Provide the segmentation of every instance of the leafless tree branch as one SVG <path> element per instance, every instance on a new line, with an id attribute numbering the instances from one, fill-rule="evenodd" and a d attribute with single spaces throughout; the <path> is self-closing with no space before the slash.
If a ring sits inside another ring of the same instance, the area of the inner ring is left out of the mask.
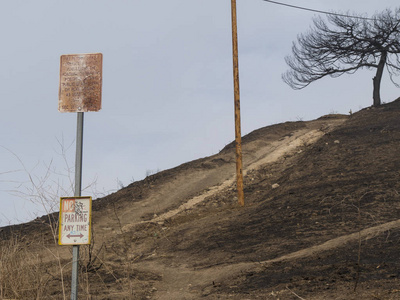
<path id="1" fill-rule="evenodd" d="M 375 14 L 371 19 L 363 18 L 348 14 L 347 16 L 339 15 L 328 15 L 326 21 L 320 17 L 313 19 L 313 26 L 306 34 L 300 34 L 292 47 L 292 55 L 285 58 L 286 62 L 290 68 L 282 77 L 284 82 L 294 89 L 302 89 L 317 80 L 327 76 L 335 78 L 347 73 L 351 74 L 362 68 L 371 69 L 376 69 L 376 74 L 373 80 L 373 95 L 374 105 L 381 105 L 380 84 L 385 66 L 393 83 L 399 87 L 393 78 L 400 74 L 400 7 L 392 11 L 388 9 L 380 13 Z"/>

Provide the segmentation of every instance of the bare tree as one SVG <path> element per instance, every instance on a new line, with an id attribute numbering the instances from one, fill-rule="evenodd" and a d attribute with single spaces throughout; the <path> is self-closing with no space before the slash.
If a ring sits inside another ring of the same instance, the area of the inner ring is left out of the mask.
<path id="1" fill-rule="evenodd" d="M 396 86 L 400 87 L 393 79 L 400 74 L 400 7 L 392 11 L 388 9 L 369 18 L 361 16 L 346 14 L 348 15 L 332 14 L 328 15 L 326 21 L 319 17 L 313 19 L 313 26 L 309 32 L 299 35 L 292 48 L 292 56 L 287 56 L 285 59 L 290 68 L 282 77 L 285 82 L 294 89 L 301 89 L 313 82 L 326 76 L 337 77 L 345 73 L 353 73 L 362 68 L 371 69 L 376 69 L 376 73 L 373 79 L 373 105 L 378 107 L 381 103 L 380 88 L 383 71 L 386 66 L 391 80 Z"/>

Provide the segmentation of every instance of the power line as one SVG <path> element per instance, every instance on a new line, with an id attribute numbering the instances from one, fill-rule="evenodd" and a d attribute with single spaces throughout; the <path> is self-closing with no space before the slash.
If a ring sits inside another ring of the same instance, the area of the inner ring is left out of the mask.
<path id="1" fill-rule="evenodd" d="M 302 10 L 309 11 L 321 14 L 331 15 L 345 17 L 350 18 L 354 18 L 366 20 L 375 20 L 371 18 L 357 16 L 353 16 L 342 14 L 330 12 L 319 10 L 309 8 L 293 5 L 288 4 L 275 1 L 268 0 L 264 0 L 262 1 L 269 2 L 275 4 L 293 8 Z"/>

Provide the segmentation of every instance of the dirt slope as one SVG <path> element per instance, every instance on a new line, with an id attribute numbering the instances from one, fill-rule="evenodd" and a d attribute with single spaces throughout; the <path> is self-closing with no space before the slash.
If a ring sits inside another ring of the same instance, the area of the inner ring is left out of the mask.
<path id="1" fill-rule="evenodd" d="M 313 121 L 283 123 L 259 129 L 243 138 L 243 148 L 245 187 L 245 208 L 238 207 L 235 186 L 235 167 L 234 144 L 227 145 L 219 154 L 184 164 L 148 177 L 104 198 L 96 200 L 93 207 L 94 246 L 89 251 L 89 247 L 81 247 L 82 267 L 80 296 L 86 300 L 89 294 L 92 299 L 400 299 L 398 245 L 400 238 L 400 198 L 399 194 L 400 160 L 398 153 L 400 142 L 400 103 L 396 101 L 378 108 L 365 109 L 351 116 L 329 115 Z M 64 284 L 68 292 L 70 276 L 70 249 L 52 245 L 50 234 L 46 233 L 48 220 L 44 217 L 28 224 L 2 229 L 4 239 L 8 239 L 10 230 L 16 235 L 40 238 L 42 245 L 25 238 L 24 242 L 43 259 L 52 275 L 43 294 L 42 299 L 62 299 L 53 258 L 43 253 L 43 246 L 52 253 L 59 253 L 63 267 Z"/>

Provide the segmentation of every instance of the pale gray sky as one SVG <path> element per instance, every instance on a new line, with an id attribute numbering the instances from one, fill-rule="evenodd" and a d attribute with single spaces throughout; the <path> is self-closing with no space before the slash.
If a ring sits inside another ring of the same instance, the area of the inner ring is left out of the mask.
<path id="1" fill-rule="evenodd" d="M 0 154 L 0 225 L 26 221 L 44 213 L 40 205 L 32 206 L 27 197 L 20 198 L 10 195 L 9 190 L 26 192 L 28 177 L 22 170 L 22 162 L 34 180 L 45 177 L 46 166 L 51 162 L 52 171 L 47 180 L 46 192 L 56 185 L 67 186 L 66 166 L 60 154 L 59 140 L 68 150 L 66 156 L 70 166 L 74 166 L 76 125 L 76 113 L 58 113 L 59 58 L 63 54 L 103 52 L 103 86 L 102 111 L 85 113 L 83 176 L 84 186 L 95 180 L 96 185 L 81 194 L 96 197 L 143 178 L 150 171 L 167 169 L 198 158 L 215 154 L 234 139 L 233 91 L 230 4 L 230 0 L 173 0 L 167 1 L 123 0 L 41 0 L 37 1 L 3 0 L 0 4 L 1 47 L 0 92 L 2 104 Z M 373 71 L 364 71 L 334 79 L 328 78 L 312 84 L 304 90 L 294 91 L 282 82 L 281 75 L 287 68 L 283 58 L 290 53 L 292 42 L 298 34 L 308 29 L 315 14 L 258 0 L 237 0 L 239 43 L 239 62 L 243 135 L 261 127 L 281 122 L 313 119 L 332 112 L 347 113 L 372 105 L 372 83 Z M 282 2 L 326 11 L 353 12 L 370 14 L 398 6 L 398 1 L 390 0 L 375 1 L 355 0 L 351 1 L 282 0 Z M 383 101 L 391 101 L 400 96 L 385 74 L 382 89 Z M 59 197 L 73 195 L 66 191 L 53 191 L 51 198 L 57 203 Z"/>

